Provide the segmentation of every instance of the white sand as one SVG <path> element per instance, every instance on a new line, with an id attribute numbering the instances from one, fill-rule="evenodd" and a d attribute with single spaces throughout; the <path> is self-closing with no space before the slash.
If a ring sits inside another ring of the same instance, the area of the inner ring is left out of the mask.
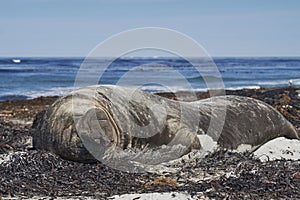
<path id="1" fill-rule="evenodd" d="M 254 155 L 258 158 L 263 162 L 270 160 L 282 159 L 293 160 L 300 160 L 300 140 L 294 139 L 288 139 L 283 137 L 279 137 L 272 140 L 263 145 L 254 152 Z M 204 151 L 208 152 L 212 152 L 217 149 L 218 146 L 216 142 L 212 140 L 211 136 L 205 135 L 198 135 L 198 137 L 201 143 L 201 145 Z M 242 144 L 235 150 L 232 151 L 237 152 L 241 152 L 250 151 L 257 147 L 254 147 L 248 144 Z"/>
<path id="2" fill-rule="evenodd" d="M 0 164 L 4 164 L 9 162 L 10 161 L 13 154 L 14 153 L 11 153 L 7 154 L 0 154 Z"/>
<path id="3" fill-rule="evenodd" d="M 201 193 L 194 194 L 193 196 L 185 192 L 165 192 L 163 193 L 149 193 L 133 194 L 115 195 L 107 198 L 105 199 L 112 200 L 131 200 L 135 199 L 140 200 L 159 200 L 157 199 L 166 200 L 178 200 L 176 199 L 182 200 L 180 199 L 189 200 L 206 200 L 210 199 L 206 197 Z M 1 199 L 6 200 L 11 200 L 26 199 L 39 200 L 37 199 L 50 200 L 54 199 L 57 200 L 65 200 L 63 199 L 70 200 L 95 200 L 99 198 L 86 197 L 84 196 L 78 196 L 76 197 L 59 197 L 55 198 L 49 197 L 33 197 L 29 198 L 23 197 L 22 198 L 16 197 L 4 197 Z"/>
<path id="4" fill-rule="evenodd" d="M 7 154 L 0 154 L 0 164 L 5 164 L 9 163 L 14 155 L 18 155 L 21 156 L 27 153 L 25 152 L 10 152 Z"/>
<path id="5" fill-rule="evenodd" d="M 203 134 L 205 135 L 197 135 L 199 139 L 201 144 L 201 148 L 205 151 L 208 152 L 212 152 L 217 149 L 218 146 L 216 141 L 213 140 L 212 137 L 211 137 L 208 135 Z"/>
<path id="6" fill-rule="evenodd" d="M 118 200 L 130 200 L 134 199 L 143 200 L 154 200 L 158 199 L 165 200 L 170 200 L 183 199 L 187 200 L 200 199 L 209 199 L 207 198 L 206 198 L 202 195 L 201 194 L 193 195 L 193 198 L 190 194 L 182 192 L 166 192 L 164 193 L 153 193 L 135 194 L 130 194 L 118 195 L 110 197 L 107 199 Z"/>
<path id="7" fill-rule="evenodd" d="M 283 159 L 300 160 L 300 140 L 293 139 L 293 140 L 282 137 L 280 137 L 272 140 L 268 142 L 255 151 L 254 154 L 257 157 L 262 161 L 274 160 L 279 159 Z"/>
<path id="8" fill-rule="evenodd" d="M 272 140 L 263 145 L 254 152 L 254 155 L 258 158 L 263 162 L 270 160 L 282 159 L 293 160 L 300 160 L 300 140 L 294 139 L 288 139 L 283 137 L 279 137 Z M 212 140 L 211 136 L 205 135 L 198 135 L 198 137 L 201 143 L 201 145 L 204 151 L 208 152 L 212 152 L 217 149 L 218 146 L 216 142 Z M 232 151 L 237 152 L 241 152 L 250 151 L 256 147 L 254 147 L 248 144 L 242 144 L 235 150 Z"/>

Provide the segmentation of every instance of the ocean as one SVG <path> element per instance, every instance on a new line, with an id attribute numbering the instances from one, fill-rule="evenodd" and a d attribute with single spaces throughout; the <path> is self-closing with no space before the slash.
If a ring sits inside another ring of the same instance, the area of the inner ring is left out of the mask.
<path id="1" fill-rule="evenodd" d="M 0 58 L 0 101 L 22 99 L 29 99 L 41 96 L 53 96 L 62 95 L 72 91 L 74 88 L 94 84 L 115 84 L 130 87 L 136 87 L 143 90 L 151 92 L 172 92 L 182 90 L 207 91 L 207 80 L 211 82 L 218 82 L 223 81 L 225 88 L 229 90 L 234 90 L 246 88 L 264 88 L 288 86 L 289 84 L 296 85 L 300 85 L 300 57 L 274 57 L 230 57 L 228 58 L 214 58 L 213 60 L 217 67 L 219 74 L 213 74 L 203 59 L 194 59 L 193 63 L 200 68 L 196 68 L 186 60 L 181 58 L 120 58 L 113 61 L 109 66 L 105 66 L 106 64 L 105 59 L 101 60 L 96 60 L 82 66 L 84 58 Z M 78 78 L 79 68 L 84 75 Z M 200 74 L 197 69 L 203 69 Z M 101 70 L 102 76 L 98 75 Z"/>

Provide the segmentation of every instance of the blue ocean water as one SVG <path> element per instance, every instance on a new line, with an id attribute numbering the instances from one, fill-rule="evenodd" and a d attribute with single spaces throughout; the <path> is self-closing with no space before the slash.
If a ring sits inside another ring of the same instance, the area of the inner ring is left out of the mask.
<path id="1" fill-rule="evenodd" d="M 265 57 L 233 58 L 215 58 L 213 59 L 221 75 L 212 73 L 209 66 L 202 59 L 194 59 L 192 62 L 202 69 L 202 74 L 186 60 L 179 58 L 120 58 L 111 63 L 108 67 L 104 66 L 106 64 L 105 59 L 91 62 L 84 66 L 84 79 L 80 79 L 75 86 L 80 87 L 82 81 L 82 86 L 98 83 L 103 84 L 116 84 L 131 87 L 138 87 L 149 92 L 165 91 L 188 90 L 203 91 L 207 90 L 207 80 L 214 82 L 223 80 L 226 89 L 232 90 L 246 88 L 277 87 L 288 86 L 289 81 L 294 85 L 300 85 L 300 58 Z M 0 58 L 0 101 L 18 99 L 28 99 L 43 96 L 47 96 L 62 95 L 71 91 L 74 89 L 74 82 L 78 72 L 85 58 Z M 96 69 L 105 69 L 101 77 Z"/>

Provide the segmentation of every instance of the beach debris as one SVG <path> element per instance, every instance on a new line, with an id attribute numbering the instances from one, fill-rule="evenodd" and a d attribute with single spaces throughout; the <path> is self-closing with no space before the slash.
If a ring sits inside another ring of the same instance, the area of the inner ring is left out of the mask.
<path id="1" fill-rule="evenodd" d="M 300 171 L 298 173 L 297 171 L 294 175 L 293 173 L 293 178 L 299 180 L 300 182 Z"/>
<path id="2" fill-rule="evenodd" d="M 159 177 L 157 178 L 156 178 L 152 181 L 146 183 L 145 186 L 145 187 L 149 188 L 147 187 L 162 187 L 166 186 L 173 187 L 177 187 L 178 185 L 177 181 L 166 177 Z"/>
<path id="3" fill-rule="evenodd" d="M 1 111 L 0 112 L 0 117 L 13 117 L 14 116 L 14 112 L 10 110 L 3 110 Z"/>
<path id="4" fill-rule="evenodd" d="M 283 104 L 288 105 L 290 103 L 291 99 L 289 96 L 289 92 L 287 90 L 286 92 L 280 95 L 279 97 L 280 97 L 279 102 L 281 105 L 285 105 Z"/>
<path id="5" fill-rule="evenodd" d="M 34 118 L 36 114 L 44 110 L 58 98 L 56 97 L 39 97 L 39 98 L 28 100 L 19 100 L 0 102 L 0 120 L 6 121 L 7 122 L 11 122 L 15 124 L 19 127 L 24 127 L 28 128 L 31 127 Z M 2 113 L 2 111 L 9 111 L 6 113 Z"/>
<path id="6" fill-rule="evenodd" d="M 294 91 L 298 94 L 297 95 L 296 97 L 300 98 L 300 90 L 299 90 Z"/>
<path id="7" fill-rule="evenodd" d="M 0 121 L 0 154 L 3 154 L 8 152 L 9 151 L 24 151 L 32 145 L 27 141 L 32 139 L 31 134 L 29 129 L 24 127 L 20 128 L 14 124 L 3 122 Z"/>
<path id="8" fill-rule="evenodd" d="M 22 154 L 18 153 L 10 154 L 9 162 L 0 164 L 0 187 L 2 196 L 24 196 L 28 197 L 39 196 L 49 196 L 53 198 L 60 197 L 64 199 L 85 196 L 94 197 L 97 199 L 106 199 L 114 195 L 118 195 L 134 193 L 137 198 L 139 193 L 145 193 L 184 192 L 190 194 L 197 194 L 195 198 L 199 195 L 217 199 L 222 199 L 226 198 L 233 199 L 241 198 L 270 199 L 295 199 L 300 198 L 300 181 L 291 181 L 290 176 L 291 172 L 300 172 L 300 161 L 282 160 L 278 160 L 266 162 L 262 162 L 246 154 L 234 153 L 223 149 L 207 155 L 204 159 L 198 161 L 195 165 L 191 166 L 186 163 L 179 172 L 171 173 L 167 176 L 160 176 L 150 173 L 138 174 L 122 172 L 108 167 L 100 163 L 90 164 L 78 163 L 64 160 L 53 154 L 33 150 Z M 222 170 L 226 172 L 222 175 L 206 179 L 201 179 L 195 182 L 189 180 L 190 177 L 197 178 L 199 171 L 204 172 L 210 176 Z M 180 184 L 176 179 L 181 176 Z M 150 187 L 145 187 L 147 182 Z M 176 193 L 176 197 L 181 196 Z M 229 176 L 225 174 L 232 174 Z"/>
<path id="9" fill-rule="evenodd" d="M 15 124 L 0 121 L 0 143 L 5 142 L 15 149 L 8 154 L 0 146 L 0 196 L 4 199 L 31 199 L 38 197 L 37 199 L 107 199 L 114 195 L 131 198 L 145 195 L 148 199 L 165 197 L 166 192 L 171 199 L 181 198 L 190 198 L 182 194 L 195 194 L 195 200 L 203 196 L 209 199 L 300 199 L 300 182 L 298 178 L 300 171 L 300 160 L 285 160 L 284 156 L 291 155 L 288 151 L 299 150 L 298 146 L 286 148 L 287 152 L 280 158 L 266 162 L 262 162 L 251 154 L 233 152 L 220 149 L 209 154 L 204 158 L 200 160 L 195 159 L 193 163 L 185 161 L 180 169 L 169 173 L 167 177 L 178 182 L 178 187 L 145 187 L 145 183 L 150 182 L 161 176 L 153 173 L 133 174 L 115 170 L 100 163 L 92 164 L 84 164 L 64 160 L 53 154 L 41 151 L 29 150 L 23 146 L 25 138 L 31 138 L 28 129 Z M 299 110 L 300 104 L 298 95 L 293 88 L 276 88 L 278 89 L 252 90 L 228 91 L 229 94 L 243 95 L 247 96 L 256 93 L 257 98 L 268 102 L 272 105 L 279 100 L 279 95 L 286 90 L 290 90 L 291 103 L 295 116 L 300 116 L 295 110 Z M 32 105 L 29 115 L 45 108 L 54 98 L 51 97 L 24 101 L 1 102 L 0 106 L 10 107 L 17 107 L 24 103 Z M 298 128 L 300 123 L 286 116 Z M 176 198 L 171 197 L 172 193 L 176 193 Z M 131 192 L 131 195 L 124 195 Z M 198 181 L 189 181 L 193 179 Z"/>
<path id="10" fill-rule="evenodd" d="M 10 151 L 14 150 L 12 149 L 14 148 L 7 144 L 2 144 L 1 147 L 8 149 Z"/>

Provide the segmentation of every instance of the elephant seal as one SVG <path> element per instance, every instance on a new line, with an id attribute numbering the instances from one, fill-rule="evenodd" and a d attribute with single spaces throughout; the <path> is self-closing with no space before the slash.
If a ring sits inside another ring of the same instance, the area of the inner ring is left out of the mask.
<path id="1" fill-rule="evenodd" d="M 298 138 L 295 128 L 277 111 L 270 106 L 260 101 L 251 98 L 236 96 L 222 96 L 191 102 L 185 102 L 175 101 L 152 94 L 119 86 L 103 85 L 98 85 L 80 89 L 60 98 L 43 113 L 38 114 L 33 124 L 34 131 L 33 138 L 33 144 L 36 149 L 48 150 L 59 155 L 65 159 L 82 162 L 94 162 L 107 156 L 107 152 L 115 152 L 117 148 L 121 150 L 130 149 L 156 149 L 166 145 L 170 147 L 178 145 L 183 146 L 182 151 L 176 153 L 177 157 L 187 153 L 193 149 L 202 149 L 197 134 L 208 134 L 221 146 L 226 148 L 235 149 L 241 144 L 249 144 L 253 146 L 259 146 L 274 138 L 282 136 L 290 138 Z M 172 151 L 168 147 L 166 151 Z"/>

